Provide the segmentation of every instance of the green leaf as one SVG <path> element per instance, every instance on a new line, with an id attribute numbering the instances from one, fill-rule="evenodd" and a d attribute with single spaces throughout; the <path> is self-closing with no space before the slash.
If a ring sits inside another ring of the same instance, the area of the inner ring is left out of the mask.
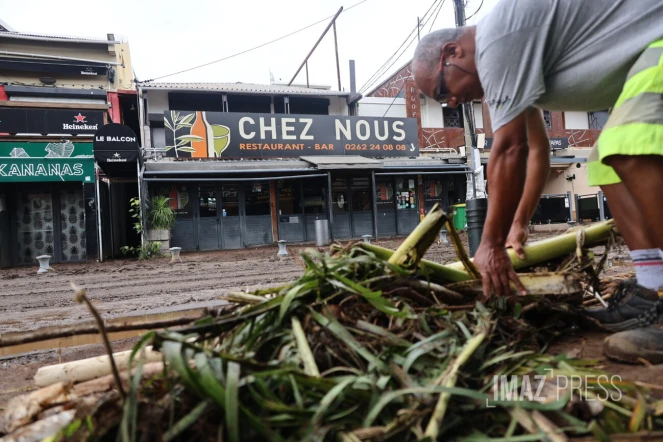
<path id="1" fill-rule="evenodd" d="M 238 399 L 240 375 L 240 365 L 234 362 L 228 362 L 227 367 L 227 375 L 225 411 L 225 418 L 230 442 L 240 442 L 239 434 Z"/>
<path id="2" fill-rule="evenodd" d="M 184 146 L 186 147 L 181 147 L 177 148 L 178 151 L 182 151 L 192 153 L 196 151 L 195 149 L 191 147 L 188 147 Z"/>
<path id="3" fill-rule="evenodd" d="M 200 418 L 202 414 L 206 411 L 209 405 L 209 401 L 204 401 L 199 404 L 190 412 L 182 418 L 166 432 L 163 436 L 163 441 L 168 442 L 182 433 Z"/>
<path id="4" fill-rule="evenodd" d="M 164 118 L 164 125 L 169 129 L 174 131 L 174 129 L 173 127 L 168 119 L 169 118 Z"/>
<path id="5" fill-rule="evenodd" d="M 183 135 L 178 137 L 177 136 L 177 140 L 191 141 L 200 141 L 204 139 L 204 138 L 199 136 L 193 135 Z"/>
<path id="6" fill-rule="evenodd" d="M 354 382 L 355 382 L 356 378 L 354 377 L 348 377 L 340 382 L 327 393 L 321 400 L 317 410 L 312 419 L 315 426 L 320 425 L 320 421 L 324 415 L 328 412 L 334 401 L 343 391 L 347 387 Z"/>
<path id="7" fill-rule="evenodd" d="M 195 113 L 193 113 L 185 116 L 181 118 L 180 124 L 187 124 L 191 122 L 195 116 Z"/>
<path id="8" fill-rule="evenodd" d="M 332 318 L 326 317 L 311 309 L 310 311 L 313 318 L 319 323 L 330 330 L 335 336 L 370 363 L 370 365 L 383 371 L 387 371 L 387 366 L 378 358 L 372 354 L 359 343 L 339 322 Z"/>

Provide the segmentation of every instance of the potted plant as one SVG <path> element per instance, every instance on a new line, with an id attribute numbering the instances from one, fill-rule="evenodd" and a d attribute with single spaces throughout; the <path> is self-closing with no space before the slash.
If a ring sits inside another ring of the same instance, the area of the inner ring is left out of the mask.
<path id="1" fill-rule="evenodd" d="M 146 224 L 147 224 L 147 239 L 151 242 L 161 242 L 161 251 L 167 251 L 170 247 L 170 230 L 173 226 L 176 220 L 176 216 L 174 211 L 170 205 L 170 198 L 163 196 L 156 196 L 149 200 L 148 205 Z"/>

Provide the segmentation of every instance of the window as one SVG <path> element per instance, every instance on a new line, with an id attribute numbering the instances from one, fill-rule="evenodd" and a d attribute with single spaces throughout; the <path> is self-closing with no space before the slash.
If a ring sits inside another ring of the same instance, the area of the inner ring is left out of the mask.
<path id="1" fill-rule="evenodd" d="M 564 115 L 565 125 L 565 129 L 576 130 L 585 130 L 589 129 L 589 123 L 588 114 L 585 112 L 565 112 Z"/>
<path id="2" fill-rule="evenodd" d="M 543 111 L 545 125 L 547 130 L 552 130 L 552 122 L 551 115 L 550 111 Z"/>
<path id="3" fill-rule="evenodd" d="M 484 128 L 483 113 L 482 114 L 483 108 L 482 103 L 473 103 L 474 120 L 475 122 L 476 128 L 480 129 Z"/>
<path id="4" fill-rule="evenodd" d="M 445 128 L 464 128 L 462 110 L 460 106 L 455 109 L 447 107 L 443 107 L 443 123 Z"/>
<path id="5" fill-rule="evenodd" d="M 595 130 L 602 130 L 606 124 L 609 117 L 609 111 L 600 111 L 596 112 L 589 112 L 589 128 Z"/>

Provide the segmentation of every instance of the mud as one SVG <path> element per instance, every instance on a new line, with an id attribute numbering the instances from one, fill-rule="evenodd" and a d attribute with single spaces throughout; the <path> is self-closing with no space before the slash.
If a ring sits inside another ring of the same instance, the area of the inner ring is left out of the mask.
<path id="1" fill-rule="evenodd" d="M 240 250 L 182 254 L 183 263 L 169 264 L 169 257 L 146 261 L 118 260 L 103 263 L 67 264 L 54 265 L 55 272 L 44 275 L 36 275 L 36 266 L 0 270 L 0 333 L 23 332 L 49 326 L 58 326 L 91 321 L 88 310 L 74 302 L 70 280 L 85 288 L 88 295 L 105 319 L 169 315 L 173 312 L 216 307 L 226 303 L 220 298 L 229 291 L 246 290 L 275 286 L 294 280 L 302 273 L 302 263 L 298 256 L 299 252 L 310 245 L 289 245 L 290 257 L 276 258 L 278 248 L 274 246 Z M 103 346 L 85 336 L 76 341 L 57 340 L 38 347 L 26 347 L 27 354 L 0 354 L 0 409 L 8 398 L 34 388 L 32 379 L 38 367 L 105 354 Z M 600 364 L 616 374 L 623 374 L 624 378 L 652 383 L 658 383 L 663 366 L 649 367 L 615 364 L 602 357 L 601 348 L 605 335 L 597 334 L 563 337 L 550 351 L 555 354 L 581 349 L 580 357 L 600 359 Z M 611 250 L 607 275 L 627 272 L 633 270 L 626 248 L 618 247 Z M 452 244 L 438 243 L 430 248 L 425 258 L 444 264 L 457 261 Z M 123 339 L 127 335 L 118 335 L 112 344 L 114 352 L 131 348 L 138 338 Z M 379 240 L 372 243 L 392 249 L 397 248 L 404 238 Z M 530 234 L 530 241 L 536 241 L 562 232 Z M 467 248 L 467 236 L 461 233 L 461 238 Z"/>

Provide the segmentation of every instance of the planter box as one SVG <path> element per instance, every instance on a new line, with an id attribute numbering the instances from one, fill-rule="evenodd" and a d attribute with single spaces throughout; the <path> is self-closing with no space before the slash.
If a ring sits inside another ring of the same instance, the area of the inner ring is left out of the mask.
<path id="1" fill-rule="evenodd" d="M 147 230 L 147 240 L 150 242 L 155 242 L 157 241 L 162 243 L 160 249 L 163 253 L 169 250 L 170 246 L 169 239 L 170 241 L 170 234 L 169 230 L 162 229 L 160 230 Z"/>

